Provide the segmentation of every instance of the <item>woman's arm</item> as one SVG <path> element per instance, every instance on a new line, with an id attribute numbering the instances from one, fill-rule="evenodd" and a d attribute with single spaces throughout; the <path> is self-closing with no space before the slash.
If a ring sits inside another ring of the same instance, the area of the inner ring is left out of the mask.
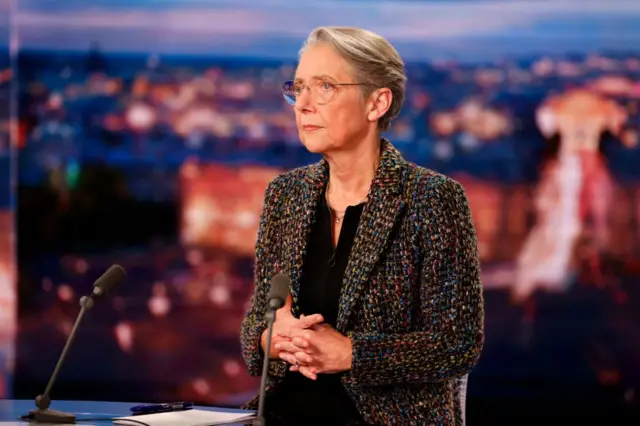
<path id="1" fill-rule="evenodd" d="M 272 270 L 274 262 L 270 254 L 277 243 L 278 225 L 272 216 L 272 212 L 275 207 L 275 194 L 277 194 L 277 179 L 270 183 L 266 189 L 256 245 L 256 252 L 254 270 L 254 280 L 255 286 L 250 307 L 242 322 L 240 340 L 244 360 L 247 365 L 249 374 L 253 376 L 261 375 L 264 356 L 261 343 L 261 338 L 267 324 L 264 318 L 267 308 L 267 301 L 270 277 L 274 274 Z M 270 375 L 284 375 L 286 368 L 285 362 L 273 359 L 270 363 Z"/>
<path id="2" fill-rule="evenodd" d="M 407 383 L 424 383 L 444 380 L 465 375 L 476 365 L 484 343 L 484 307 L 476 236 L 467 199 L 461 184 L 447 178 L 426 188 L 423 200 L 425 204 L 425 235 L 420 294 L 422 331 L 403 334 L 349 333 L 352 344 L 352 366 L 349 376 L 356 384 L 377 386 Z"/>

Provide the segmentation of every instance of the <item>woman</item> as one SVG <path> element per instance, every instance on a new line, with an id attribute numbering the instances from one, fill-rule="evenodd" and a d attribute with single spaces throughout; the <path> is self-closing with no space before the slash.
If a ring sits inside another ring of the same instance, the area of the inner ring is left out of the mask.
<path id="1" fill-rule="evenodd" d="M 380 137 L 400 111 L 405 94 L 404 64 L 396 51 L 384 38 L 362 29 L 330 27 L 313 30 L 303 48 L 294 81 L 285 84 L 284 97 L 293 105 L 300 138 L 307 150 L 324 156 L 321 162 L 283 174 L 268 184 L 256 248 L 256 286 L 251 307 L 242 324 L 241 340 L 244 358 L 252 375 L 260 375 L 264 353 L 271 358 L 265 406 L 268 424 L 323 425 L 360 424 L 461 424 L 462 414 L 458 399 L 458 379 L 468 373 L 477 362 L 483 343 L 483 301 L 475 234 L 465 193 L 458 183 L 432 171 L 407 163 L 389 141 Z M 291 297 L 277 313 L 272 347 L 265 348 L 265 315 L 270 278 L 279 272 L 288 275 L 292 280 Z M 255 410 L 257 397 L 246 405 Z"/>

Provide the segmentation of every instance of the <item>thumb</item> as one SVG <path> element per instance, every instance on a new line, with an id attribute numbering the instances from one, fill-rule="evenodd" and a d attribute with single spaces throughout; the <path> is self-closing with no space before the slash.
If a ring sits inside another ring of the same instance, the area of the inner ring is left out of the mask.
<path id="1" fill-rule="evenodd" d="M 286 298 L 285 305 L 283 306 L 283 310 L 284 309 L 290 310 L 292 307 L 292 297 L 291 293 L 288 293 L 287 300 Z"/>
<path id="2" fill-rule="evenodd" d="M 292 297 L 290 292 L 286 300 L 284 305 L 280 308 L 278 310 L 277 314 L 282 315 L 286 315 L 291 316 L 292 314 Z"/>

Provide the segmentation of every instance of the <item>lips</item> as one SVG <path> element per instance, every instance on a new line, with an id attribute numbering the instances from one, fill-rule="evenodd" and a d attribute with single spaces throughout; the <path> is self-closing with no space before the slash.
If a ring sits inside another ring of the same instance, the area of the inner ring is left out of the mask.
<path id="1" fill-rule="evenodd" d="M 320 126 L 310 125 L 303 125 L 303 130 L 308 131 L 314 131 L 322 128 Z"/>

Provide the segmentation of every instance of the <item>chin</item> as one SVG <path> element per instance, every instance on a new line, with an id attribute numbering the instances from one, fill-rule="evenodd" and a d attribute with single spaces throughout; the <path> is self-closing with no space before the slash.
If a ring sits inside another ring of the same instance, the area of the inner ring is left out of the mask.
<path id="1" fill-rule="evenodd" d="M 323 154 L 328 151 L 330 147 L 327 142 L 326 138 L 321 135 L 301 135 L 300 139 L 304 147 L 310 152 L 316 154 Z"/>

